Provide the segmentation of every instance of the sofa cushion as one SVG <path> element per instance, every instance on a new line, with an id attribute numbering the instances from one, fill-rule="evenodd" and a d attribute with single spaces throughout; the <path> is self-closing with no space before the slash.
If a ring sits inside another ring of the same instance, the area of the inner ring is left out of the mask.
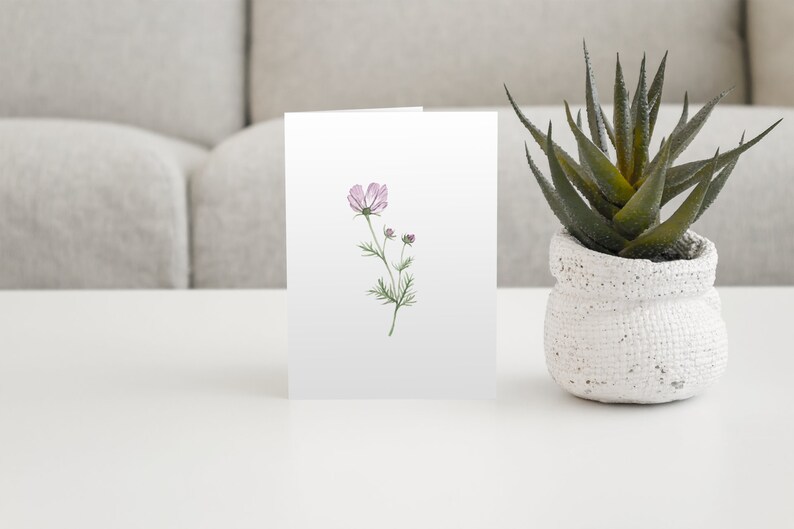
<path id="1" fill-rule="evenodd" d="M 200 288 L 254 288 L 286 286 L 284 154 L 283 119 L 276 119 L 253 126 L 228 139 L 215 149 L 207 163 L 190 181 L 190 197 L 193 275 L 193 286 Z"/>
<path id="2" fill-rule="evenodd" d="M 616 51 L 620 51 L 627 71 L 635 72 L 645 50 L 654 69 L 666 49 L 671 50 L 664 100 L 680 102 L 688 89 L 691 101 L 706 101 L 728 87 L 737 86 L 728 101 L 744 102 L 746 78 L 741 22 L 741 0 L 477 0 L 455 1 L 423 0 L 380 1 L 364 0 L 254 0 L 252 17 L 251 108 L 254 122 L 276 117 L 287 111 L 396 106 L 476 106 L 505 104 L 503 81 L 521 100 L 534 104 L 560 104 L 563 98 L 581 102 L 584 92 L 583 37 L 587 37 L 604 101 L 611 100 Z"/>
<path id="3" fill-rule="evenodd" d="M 194 285 L 201 288 L 284 287 L 285 271 L 283 120 L 277 119 L 246 129 L 220 146 L 192 181 Z M 718 146 L 724 150 L 736 146 L 745 127 L 749 135 L 756 134 L 781 117 L 787 118 L 770 136 L 743 156 L 719 199 L 694 227 L 698 232 L 714 240 L 720 253 L 717 284 L 732 285 L 794 284 L 794 217 L 789 206 L 794 202 L 794 187 L 788 184 L 794 176 L 794 152 L 789 148 L 794 139 L 794 110 L 727 106 L 716 109 L 710 121 L 680 161 L 711 157 Z M 551 285 L 553 280 L 548 271 L 548 245 L 552 234 L 560 228 L 527 167 L 522 146 L 526 140 L 537 163 L 548 177 L 548 165 L 537 146 L 509 108 L 499 108 L 498 284 L 503 287 Z M 544 128 L 552 118 L 558 130 L 555 139 L 572 154 L 576 152 L 573 137 L 565 126 L 564 111 L 556 107 L 526 107 L 527 116 Z M 659 113 L 656 141 L 673 128 L 681 112 L 678 106 L 664 106 Z"/>
<path id="4" fill-rule="evenodd" d="M 787 105 L 794 106 L 794 46 L 794 3 L 790 0 L 749 0 L 747 9 L 748 21 L 748 38 L 752 79 L 753 102 L 762 105 Z"/>
<path id="5" fill-rule="evenodd" d="M 246 29 L 245 0 L 3 0 L 0 6 L 0 117 L 39 117 L 72 118 L 115 121 L 139 126 L 201 143 L 212 144 L 241 128 L 244 123 L 245 35 Z"/>
<path id="6" fill-rule="evenodd" d="M 186 287 L 188 283 L 188 249 L 185 177 L 207 158 L 205 149 L 126 126 L 87 122 L 26 119 L 2 119 L 0 125 L 0 288 L 143 288 Z"/>

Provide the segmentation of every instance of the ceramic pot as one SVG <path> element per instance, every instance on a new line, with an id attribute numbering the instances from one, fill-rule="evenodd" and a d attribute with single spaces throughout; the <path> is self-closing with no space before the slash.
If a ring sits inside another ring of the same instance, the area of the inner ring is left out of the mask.
<path id="1" fill-rule="evenodd" d="M 719 379 L 727 367 L 727 332 L 720 313 L 720 300 L 714 284 L 718 253 L 712 242 L 690 231 L 682 239 L 678 249 L 685 259 L 663 262 L 615 257 L 589 250 L 565 232 L 554 235 L 550 248 L 550 269 L 557 282 L 548 299 L 544 336 L 547 367 L 554 380 L 567 391 L 581 398 L 611 403 L 659 403 L 689 398 L 699 393 Z"/>

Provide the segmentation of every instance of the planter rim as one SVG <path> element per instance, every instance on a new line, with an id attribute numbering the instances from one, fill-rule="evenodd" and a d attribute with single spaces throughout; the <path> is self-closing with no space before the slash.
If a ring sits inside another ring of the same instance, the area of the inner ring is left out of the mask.
<path id="1" fill-rule="evenodd" d="M 557 281 L 557 289 L 602 299 L 638 300 L 665 297 L 681 297 L 695 295 L 713 288 L 718 257 L 715 245 L 709 240 L 689 230 L 681 239 L 683 250 L 690 258 L 671 261 L 657 262 L 646 259 L 631 259 L 605 254 L 588 249 L 572 236 L 563 230 L 553 236 L 550 247 L 550 271 Z"/>

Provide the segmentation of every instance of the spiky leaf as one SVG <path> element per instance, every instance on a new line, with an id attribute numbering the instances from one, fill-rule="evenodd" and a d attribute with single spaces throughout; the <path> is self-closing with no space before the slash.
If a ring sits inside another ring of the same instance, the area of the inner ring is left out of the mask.
<path id="1" fill-rule="evenodd" d="M 649 108 L 645 68 L 645 57 L 643 57 L 638 85 L 637 105 L 635 111 L 633 149 L 633 165 L 632 170 L 629 176 L 629 183 L 633 183 L 639 180 L 642 176 L 648 161 L 648 153 L 650 137 L 649 124 Z"/>
<path id="2" fill-rule="evenodd" d="M 685 126 L 688 120 L 689 101 L 688 100 L 688 92 L 689 91 L 685 92 L 682 110 L 682 112 L 678 122 L 674 128 L 673 132 L 671 133 L 671 137 L 676 134 L 680 133 L 681 129 Z"/>
<path id="3" fill-rule="evenodd" d="M 616 140 L 615 133 L 614 129 L 602 107 L 601 109 L 601 113 L 604 123 L 607 135 L 613 147 L 616 147 Z"/>
<path id="4" fill-rule="evenodd" d="M 611 250 L 616 252 L 623 248 L 627 242 L 611 225 L 606 219 L 588 207 L 567 179 L 556 157 L 550 155 L 548 158 L 552 181 L 563 206 L 574 224 L 589 237 L 599 244 Z M 550 122 L 547 136 L 550 149 L 552 142 L 552 127 Z"/>
<path id="5" fill-rule="evenodd" d="M 593 207 L 606 218 L 612 218 L 619 210 L 619 208 L 610 203 L 602 194 L 594 182 L 590 170 L 585 166 L 580 166 L 579 170 L 569 167 L 563 158 L 558 156 L 558 161 L 571 182 Z M 581 109 L 577 113 L 576 123 L 578 127 L 582 129 L 582 122 Z M 580 147 L 578 150 L 580 160 L 584 158 Z"/>
<path id="6" fill-rule="evenodd" d="M 661 254 L 674 245 L 693 223 L 699 212 L 716 168 L 717 154 L 710 165 L 710 171 L 702 175 L 698 184 L 693 191 L 667 220 L 647 231 L 632 241 L 618 254 L 622 257 L 633 258 L 652 258 Z"/>
<path id="7" fill-rule="evenodd" d="M 619 208 L 607 201 L 586 171 L 583 167 L 577 165 L 576 167 L 569 165 L 565 158 L 558 154 L 557 158 L 569 180 L 576 188 L 599 213 L 607 218 L 612 218 Z"/>
<path id="8" fill-rule="evenodd" d="M 590 141 L 573 120 L 568 103 L 565 102 L 566 113 L 569 125 L 576 138 L 584 164 L 588 167 L 595 183 L 601 192 L 612 204 L 622 206 L 634 195 L 634 190 L 618 170 L 598 147 Z"/>
<path id="9" fill-rule="evenodd" d="M 613 217 L 613 222 L 620 232 L 630 239 L 634 239 L 653 225 L 656 221 L 659 215 L 666 173 L 669 168 L 670 142 L 666 142 L 660 162 L 637 192 L 621 210 Z"/>
<path id="10" fill-rule="evenodd" d="M 712 180 L 699 211 L 693 222 L 696 222 L 703 214 L 714 202 L 732 173 L 738 161 L 738 156 L 728 163 L 719 175 Z M 744 142 L 744 133 L 740 142 L 741 146 Z"/>
<path id="11" fill-rule="evenodd" d="M 723 92 L 704 105 L 692 118 L 676 132 L 671 135 L 672 147 L 672 159 L 675 160 L 689 145 L 702 128 L 716 105 L 727 95 L 734 89 L 732 88 Z"/>
<path id="12" fill-rule="evenodd" d="M 596 85 L 588 50 L 585 42 L 583 40 L 583 45 L 586 68 L 586 105 L 588 122 L 591 135 L 593 141 L 602 152 L 606 153 L 608 149 L 606 131 L 604 122 L 598 97 Z"/>
<path id="13" fill-rule="evenodd" d="M 678 122 L 670 136 L 672 137 L 679 133 L 682 128 L 686 125 L 688 117 L 688 92 L 685 93 L 682 113 Z M 650 172 L 655 167 L 659 160 L 661 153 L 661 149 L 649 164 L 645 174 Z M 638 189 L 643 183 L 645 175 L 633 184 Z M 669 174 L 668 176 L 668 182 L 670 181 Z M 708 163 L 707 159 L 706 163 Z"/>
<path id="14" fill-rule="evenodd" d="M 620 64 L 619 54 L 617 58 L 614 94 L 614 106 L 615 146 L 617 157 L 618 169 L 624 175 L 629 175 L 633 164 L 632 159 L 632 149 L 633 141 L 631 119 L 631 110 L 629 100 L 629 95 L 626 87 L 621 64 Z"/>
<path id="15" fill-rule="evenodd" d="M 533 124 L 529 120 L 520 109 L 514 100 L 505 84 L 504 87 L 510 104 L 520 121 L 529 132 L 545 154 L 548 156 L 547 145 L 547 139 L 546 134 Z M 571 156 L 555 143 L 553 145 L 558 157 L 562 160 L 569 166 L 574 168 L 580 172 L 580 166 Z"/>
<path id="16" fill-rule="evenodd" d="M 699 160 L 672 167 L 668 173 L 666 187 L 663 202 L 664 204 L 679 194 L 693 185 L 698 181 L 698 173 L 708 166 L 711 160 Z M 717 161 L 717 170 L 721 169 L 739 158 L 739 156 L 758 143 L 778 125 L 782 119 L 776 122 L 751 140 L 735 148 L 720 155 Z"/>
<path id="17" fill-rule="evenodd" d="M 668 52 L 665 52 L 649 89 L 648 94 L 650 105 L 649 128 L 649 136 L 652 137 L 662 99 L 663 86 Z"/>
<path id="18" fill-rule="evenodd" d="M 614 253 L 594 241 L 581 230 L 577 226 L 573 221 L 563 206 L 559 195 L 549 182 L 542 174 L 535 164 L 525 142 L 525 149 L 526 157 L 532 173 L 540 187 L 543 195 L 554 214 L 566 230 L 589 249 L 603 253 Z"/>

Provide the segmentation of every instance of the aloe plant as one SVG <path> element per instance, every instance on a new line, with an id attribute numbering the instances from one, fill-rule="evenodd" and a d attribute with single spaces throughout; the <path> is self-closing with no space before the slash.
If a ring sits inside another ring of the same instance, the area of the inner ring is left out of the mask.
<path id="1" fill-rule="evenodd" d="M 553 212 L 568 232 L 591 250 L 627 258 L 665 259 L 681 257 L 675 252 L 676 244 L 688 229 L 716 199 L 735 167 L 740 155 L 755 145 L 779 124 L 780 120 L 746 143 L 743 135 L 738 146 L 724 153 L 717 152 L 712 158 L 677 165 L 673 164 L 701 130 L 714 108 L 731 90 L 725 91 L 707 103 L 690 119 L 688 97 L 685 93 L 682 113 L 677 125 L 661 142 L 658 152 L 651 158 L 650 147 L 661 102 L 667 58 L 666 53 L 650 85 L 646 81 L 646 60 L 643 55 L 638 83 L 633 98 L 629 95 L 618 54 L 614 87 L 614 112 L 610 123 L 599 102 L 595 79 L 587 48 L 585 44 L 587 134 L 582 125 L 581 112 L 575 121 L 566 101 L 567 124 L 575 136 L 578 149 L 578 161 L 553 142 L 551 122 L 545 134 L 523 114 L 505 85 L 508 99 L 518 117 L 548 158 L 551 180 L 547 179 L 536 166 L 525 142 L 525 152 L 529 166 Z M 665 220 L 661 219 L 662 206 L 690 188 L 694 188 L 675 211 Z M 614 162 L 610 155 L 610 145 L 615 154 Z"/>

